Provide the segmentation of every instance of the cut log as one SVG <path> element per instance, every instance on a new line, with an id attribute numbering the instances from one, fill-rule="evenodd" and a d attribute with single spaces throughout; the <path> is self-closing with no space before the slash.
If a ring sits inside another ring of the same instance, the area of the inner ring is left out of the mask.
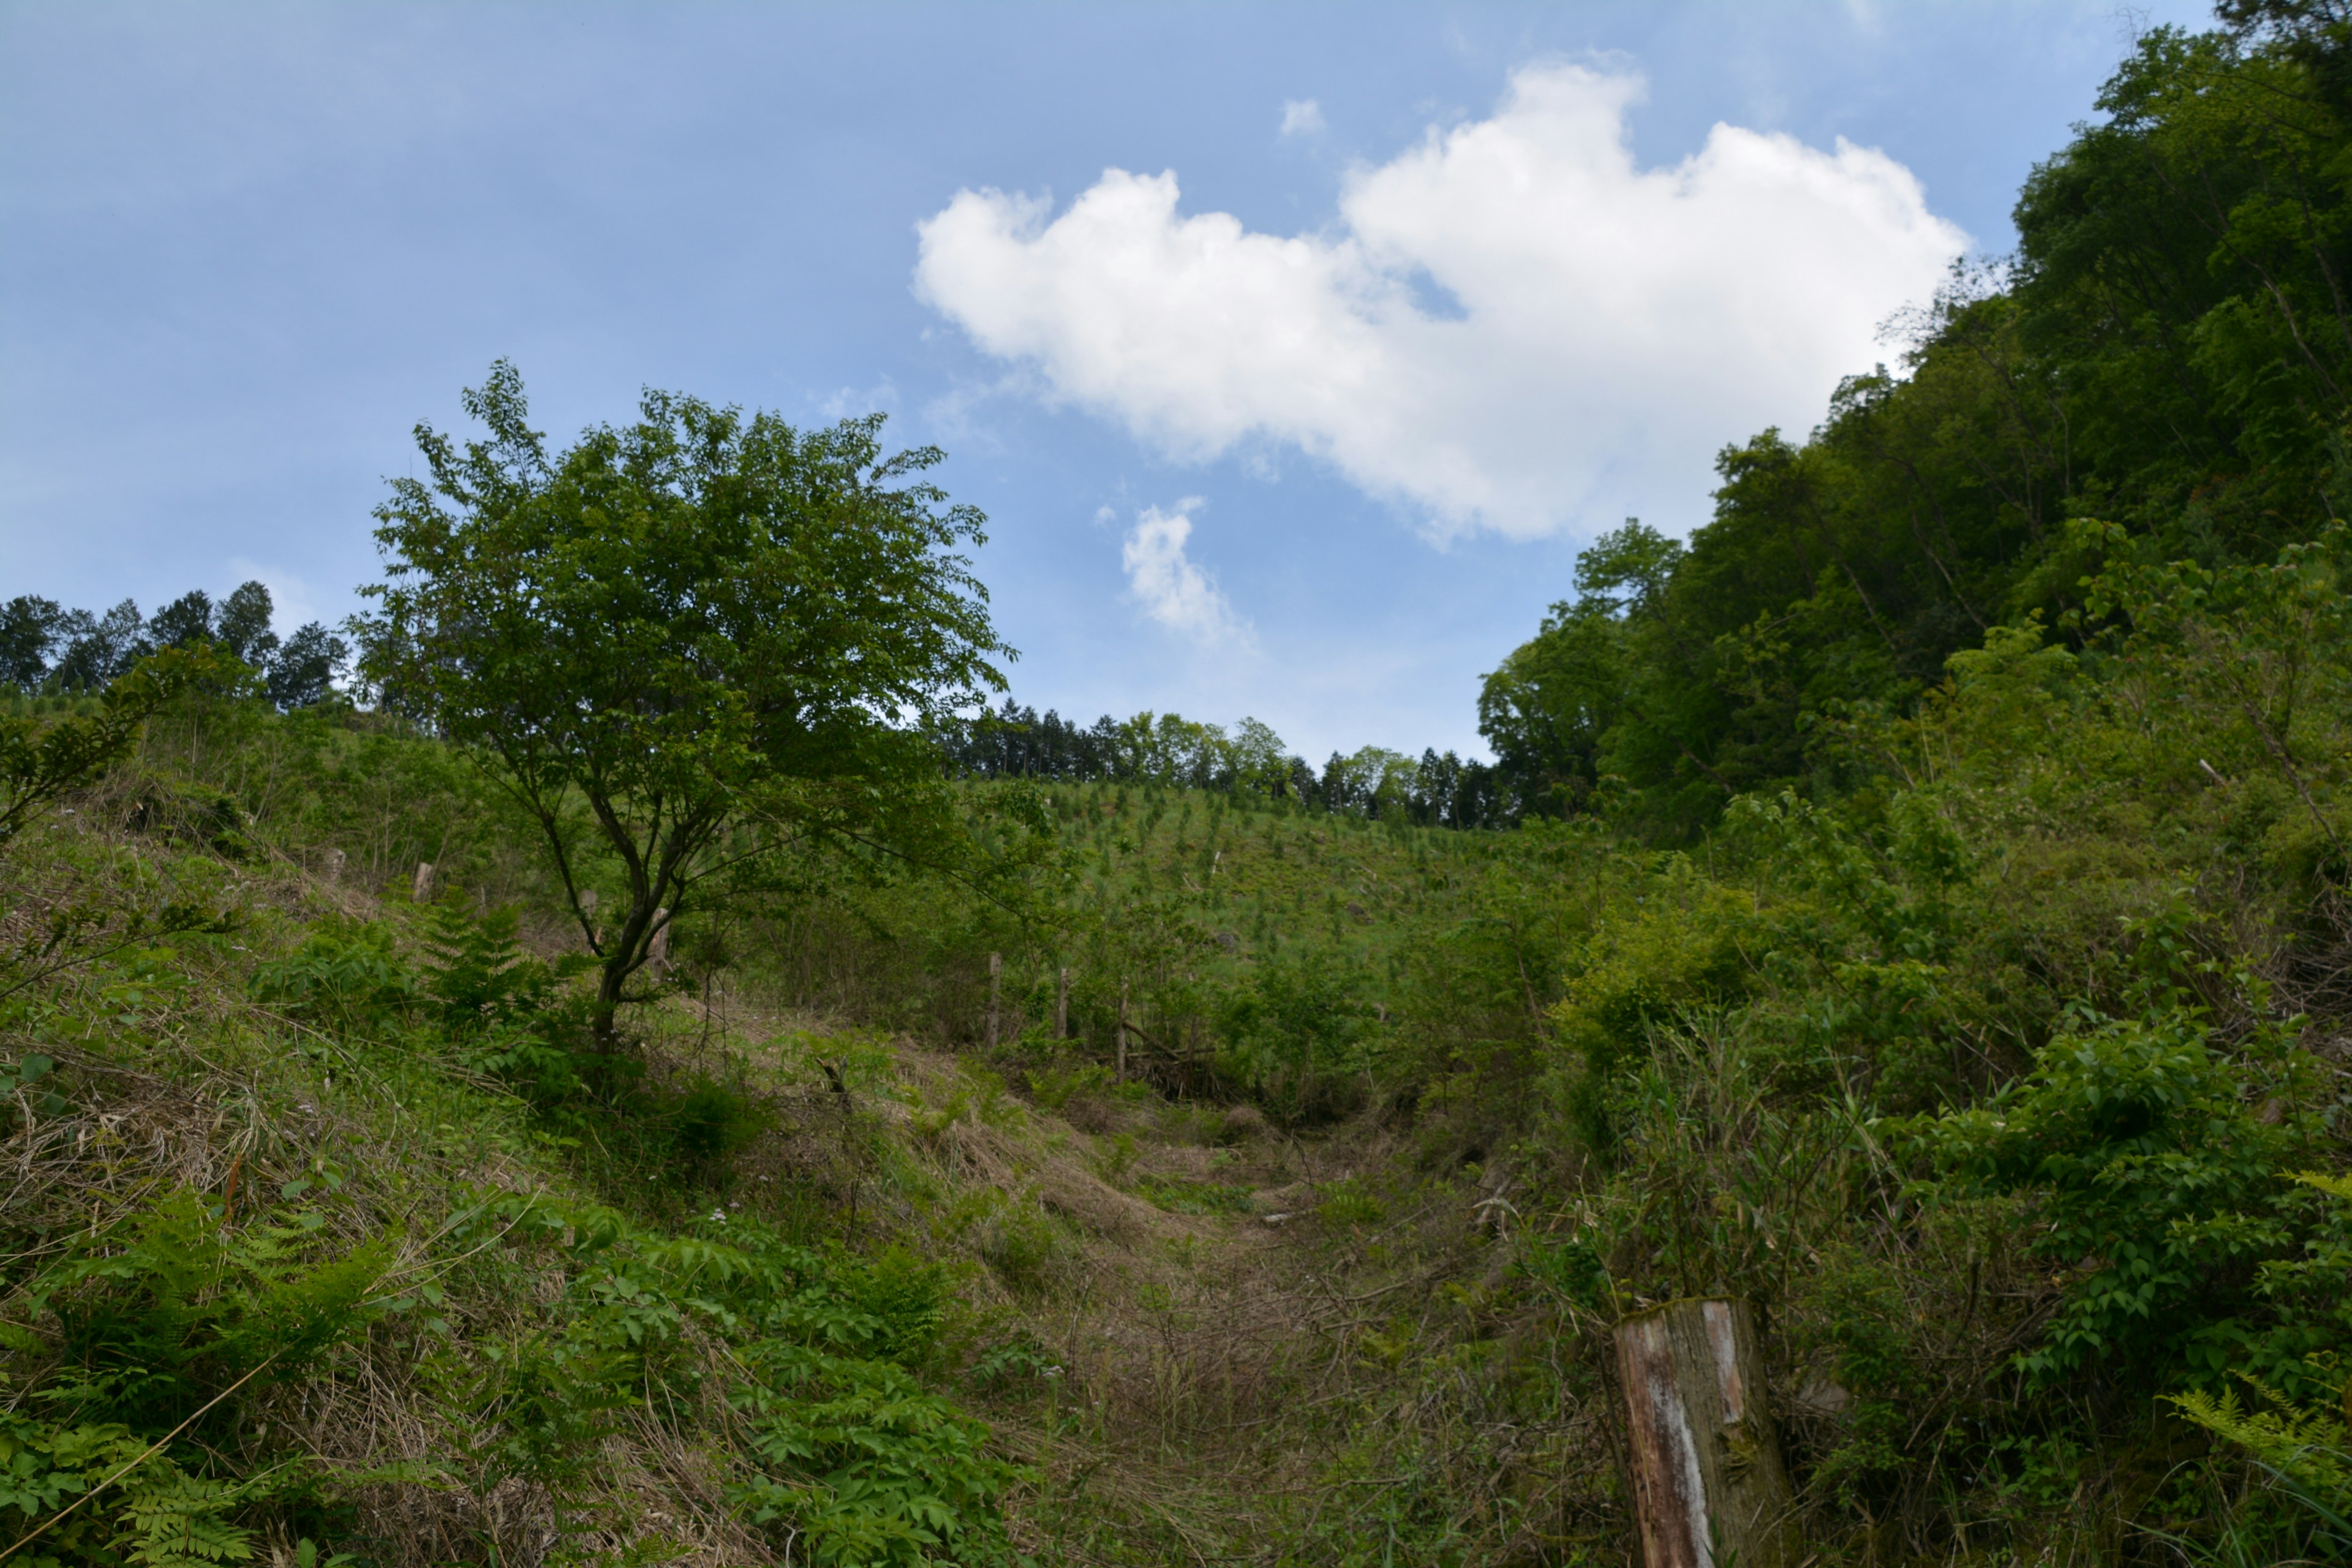
<path id="1" fill-rule="evenodd" d="M 1749 1315 L 1744 1302 L 1685 1299 L 1627 1317 L 1614 1330 L 1628 1412 L 1631 1468 L 1646 1568 L 1794 1568 L 1800 1557 L 1788 1479 L 1765 1405 L 1763 1371 Z"/>

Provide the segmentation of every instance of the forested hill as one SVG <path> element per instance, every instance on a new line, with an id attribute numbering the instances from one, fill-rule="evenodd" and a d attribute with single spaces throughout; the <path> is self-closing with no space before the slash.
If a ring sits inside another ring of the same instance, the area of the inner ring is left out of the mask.
<path id="1" fill-rule="evenodd" d="M 383 574 L 347 631 L 273 636 L 259 585 L 96 616 L 22 595 L 0 622 L 0 1531 L 11 1568 L 528 1568 L 554 1563 L 1559 1568 L 1642 1560 L 1617 1331 L 1677 1300 L 1733 1298 L 1756 1337 L 1728 1468 L 1789 1482 L 1739 1568 L 2270 1564 L 2352 1561 L 2352 10 L 2319 0 L 2230 0 L 2214 32 L 2143 38 L 2085 127 L 2028 182 L 2014 264 L 1965 274 L 1911 325 L 1898 365 L 1850 381 L 1804 442 L 1769 431 L 1727 450 L 1717 516 L 1681 543 L 1629 522 L 1583 553 L 1570 598 L 1486 682 L 1491 766 L 1367 749 L 1313 770 L 1265 727 L 1150 715 L 1084 728 L 1011 704 L 974 556 L 986 521 L 927 479 L 940 453 L 888 449 L 879 416 L 813 429 L 665 392 L 563 445 L 532 428 L 520 373 L 501 361 L 374 511 Z"/>
<path id="2" fill-rule="evenodd" d="M 1722 452 L 1716 517 L 1680 544 L 1631 523 L 1580 558 L 1575 594 L 1486 683 L 1480 716 L 1508 790 L 1561 811 L 1586 810 L 1605 784 L 1648 831 L 1678 839 L 1701 830 L 1735 794 L 1790 784 L 1841 791 L 1839 721 L 1864 711 L 1905 712 L 1994 626 L 2036 622 L 2064 646 L 2089 648 L 2118 622 L 2086 598 L 2085 583 L 2106 560 L 2191 560 L 2208 567 L 2271 563 L 2283 546 L 2309 540 L 2352 500 L 2352 223 L 2344 12 L 2336 5 L 2246 0 L 2223 6 L 2228 29 L 2196 35 L 2161 28 L 2141 38 L 2073 142 L 2034 170 L 2016 203 L 2017 254 L 1958 272 L 1934 304 L 1899 323 L 1899 363 L 1847 379 L 1810 437 L 1769 429 Z"/>

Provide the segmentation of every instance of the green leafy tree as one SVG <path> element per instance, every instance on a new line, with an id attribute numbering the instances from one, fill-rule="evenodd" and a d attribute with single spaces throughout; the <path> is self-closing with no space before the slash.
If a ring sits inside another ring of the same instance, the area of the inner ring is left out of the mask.
<path id="1" fill-rule="evenodd" d="M 145 633 L 145 621 L 134 600 L 123 599 L 101 616 L 82 609 L 67 612 L 56 624 L 56 637 L 64 646 L 51 674 L 60 685 L 71 689 L 87 690 L 100 688 L 127 671 L 154 647 Z"/>
<path id="2" fill-rule="evenodd" d="M 1288 753 L 1279 735 L 1268 725 L 1254 717 L 1244 717 L 1235 728 L 1231 751 L 1234 787 L 1244 793 L 1280 795 L 1287 775 Z"/>
<path id="3" fill-rule="evenodd" d="M 193 590 L 163 607 L 147 623 L 147 636 L 152 642 L 162 647 L 190 647 L 201 642 L 215 641 L 216 608 L 209 595 L 201 589 Z"/>
<path id="4" fill-rule="evenodd" d="M 2340 432 L 2352 399 L 2352 306 L 2341 281 L 2352 216 L 2340 174 L 2347 142 L 2344 24 L 2320 5 L 2232 5 L 2238 30 L 2195 35 L 2163 27 L 2146 35 L 2101 94 L 2105 122 L 2086 127 L 2027 182 L 2017 208 L 2026 330 L 2039 354 L 2063 366 L 2063 397 L 2074 459 L 2115 485 L 2107 512 L 2138 524 L 2171 520 L 2193 496 L 2194 516 L 2179 538 L 2200 551 L 2264 554 L 2281 542 L 2281 514 L 2306 510 L 2340 482 Z"/>
<path id="5" fill-rule="evenodd" d="M 288 710 L 318 705 L 332 695 L 334 679 L 345 669 L 350 649 L 344 639 L 329 632 L 321 623 L 310 622 L 297 629 L 278 647 L 274 636 L 268 637 L 275 655 L 268 659 L 266 679 L 268 695 L 277 707 Z"/>
<path id="6" fill-rule="evenodd" d="M 47 657 L 56 641 L 65 614 L 56 601 L 31 595 L 19 595 L 0 605 L 0 679 L 23 688 L 37 687 L 48 674 Z"/>
<path id="7" fill-rule="evenodd" d="M 1370 1006 L 1360 997 L 1369 979 L 1341 957 L 1318 949 L 1265 963 L 1224 1001 L 1219 1024 L 1230 1046 L 1229 1070 L 1250 1082 L 1276 1113 L 1292 1123 L 1315 1119 L 1331 1112 L 1334 1082 L 1363 1070 L 1377 1027 Z"/>
<path id="8" fill-rule="evenodd" d="M 933 447 L 884 455 L 879 415 L 804 433 L 774 417 L 649 390 L 635 425 L 594 426 L 560 452 L 530 427 L 520 375 L 502 361 L 464 403 L 488 435 L 461 447 L 425 426 L 415 433 L 430 478 L 399 479 L 377 514 L 389 582 L 368 590 L 383 610 L 363 626 L 362 671 L 383 695 L 472 754 L 539 824 L 582 931 L 602 965 L 593 1020 L 600 1043 L 614 1039 L 614 1016 L 662 929 L 688 910 L 768 885 L 793 849 L 830 837 L 907 854 L 941 851 L 950 820 L 929 732 L 1003 684 L 984 591 L 954 545 L 982 541 L 982 516 L 916 477 L 942 458 Z M 592 844 L 617 864 L 623 896 L 602 921 L 582 897 Z"/>
<path id="9" fill-rule="evenodd" d="M 1546 816 L 1579 808 L 1590 798 L 1603 771 L 1601 752 L 1604 737 L 1629 716 L 1636 639 L 1661 640 L 1665 635 L 1657 625 L 1663 600 L 1683 555 L 1682 547 L 1632 518 L 1621 528 L 1601 536 L 1576 560 L 1577 601 L 1556 604 L 1537 634 L 1485 678 L 1479 700 L 1479 729 L 1495 751 L 1498 766 L 1526 810 Z"/>
<path id="10" fill-rule="evenodd" d="M 221 601 L 213 618 L 212 634 L 237 660 L 257 668 L 267 667 L 280 642 L 271 629 L 274 604 L 267 585 L 250 579 Z"/>

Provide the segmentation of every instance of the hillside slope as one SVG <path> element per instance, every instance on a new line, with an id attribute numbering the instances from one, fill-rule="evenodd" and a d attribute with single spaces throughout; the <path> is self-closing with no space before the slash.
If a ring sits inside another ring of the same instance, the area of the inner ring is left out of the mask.
<path id="1" fill-rule="evenodd" d="M 1160 1563 L 1623 1562 L 1631 1549 L 1606 1331 L 1618 1313 L 1678 1294 L 1732 1292 L 1756 1305 L 1809 1544 L 1826 1562 L 2284 1560 L 2336 1551 L 2347 1229 L 2336 1191 L 2352 931 L 2339 893 L 2352 668 L 2304 590 L 2336 556 L 2304 551 L 2193 594 L 2158 574 L 2167 614 L 2092 655 L 1996 630 L 1912 720 L 1857 715 L 1840 739 L 1870 784 L 1837 805 L 1749 800 L 1693 854 L 1648 850 L 1592 824 L 1468 836 L 1150 787 L 971 785 L 967 826 L 997 869 L 982 881 L 843 862 L 764 910 L 678 929 L 660 994 L 629 1009 L 621 1051 L 592 1041 L 542 872 L 464 761 L 375 717 L 188 697 L 157 714 L 135 757 L 7 844 L 5 1422 L 6 1521 L 34 1559 L 81 1562 L 604 1560 Z"/>

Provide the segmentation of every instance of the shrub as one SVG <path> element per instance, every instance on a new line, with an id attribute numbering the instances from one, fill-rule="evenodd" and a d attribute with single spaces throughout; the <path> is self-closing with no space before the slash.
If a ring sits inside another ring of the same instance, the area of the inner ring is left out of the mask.
<path id="1" fill-rule="evenodd" d="M 1940 1191 L 1972 1194 L 2024 1192 L 2039 1197 L 2042 1230 L 2032 1249 L 2053 1263 L 2065 1285 L 2060 1307 L 2039 1343 L 2020 1363 L 2041 1384 L 2092 1371 L 2120 1383 L 2217 1386 L 2231 1368 L 2252 1363 L 2269 1375 L 2300 1378 L 2310 1336 L 2263 1300 L 2261 1266 L 2293 1259 L 2314 1237 L 2312 1206 L 2287 1178 L 2314 1161 L 2323 1130 L 2312 1058 L 2294 1045 L 2284 1026 L 2264 1025 L 2225 1053 L 2194 1015 L 2175 1009 L 2122 1020 L 2078 1011 L 2070 1028 L 2038 1053 L 2032 1072 L 1981 1106 L 1915 1124 L 1946 1176 Z"/>
<path id="2" fill-rule="evenodd" d="M 391 930 L 379 925 L 331 917 L 310 933 L 292 954 L 257 966 L 250 984 L 254 997 L 325 1027 L 346 1032 L 378 1032 L 399 1022 L 420 997 L 416 976 L 394 949 Z"/>

